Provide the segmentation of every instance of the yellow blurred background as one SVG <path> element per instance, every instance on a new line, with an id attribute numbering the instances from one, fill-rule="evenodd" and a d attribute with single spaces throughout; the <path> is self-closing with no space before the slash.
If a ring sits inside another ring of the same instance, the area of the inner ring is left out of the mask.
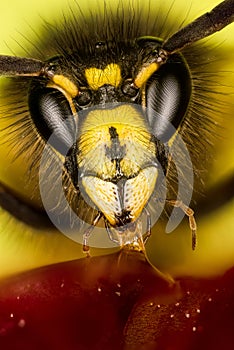
<path id="1" fill-rule="evenodd" d="M 198 246 L 195 252 L 191 251 L 189 228 L 186 219 L 172 234 L 165 234 L 160 226 L 155 228 L 154 233 L 147 246 L 147 251 L 151 262 L 157 267 L 174 275 L 212 275 L 221 273 L 234 264 L 234 199 L 207 215 L 203 215 L 198 221 Z M 32 228 L 18 221 L 0 207 L 0 276 L 5 276 L 42 265 L 83 257 L 82 248 L 79 244 L 75 243 L 53 229 L 46 231 Z M 73 2 L 68 0 L 42 0 L 38 3 L 27 0 L 13 0 L 9 2 L 3 1 L 0 6 L 0 54 L 21 54 L 27 41 L 39 40 L 36 36 L 40 37 L 41 18 L 49 21 L 58 20 Z M 211 45 L 221 45 L 223 53 L 226 57 L 226 63 L 222 70 L 226 71 L 225 80 L 221 82 L 223 91 L 231 95 L 223 100 L 229 105 L 229 115 L 225 117 L 219 130 L 220 138 L 215 146 L 214 163 L 207 186 L 213 188 L 233 174 L 234 166 L 234 119 L 233 92 L 233 76 L 234 71 L 233 58 L 234 36 L 234 25 L 231 25 L 213 36 L 210 40 Z M 8 146 L 0 143 L 0 181 L 29 198 L 33 189 L 25 185 L 25 161 L 21 158 L 14 162 Z M 220 2 L 216 0 L 207 0 L 201 4 L 200 0 L 192 0 L 185 3 L 183 0 L 178 0 L 174 2 L 171 16 L 181 14 L 181 20 L 187 16 L 186 24 L 207 11 Z M 85 10 L 89 8 L 98 10 L 103 1 L 79 1 L 80 7 Z M 110 250 L 92 248 L 93 255 L 106 253 Z M 169 8 L 172 1 L 163 0 L 160 5 Z M 1 140 L 5 140 L 5 132 L 0 131 Z M 105 0 L 113 6 L 118 2 Z M 130 3 L 137 4 L 137 0 Z M 231 88 L 224 88 L 225 84 Z M 0 88 L 4 88 L 3 83 Z"/>

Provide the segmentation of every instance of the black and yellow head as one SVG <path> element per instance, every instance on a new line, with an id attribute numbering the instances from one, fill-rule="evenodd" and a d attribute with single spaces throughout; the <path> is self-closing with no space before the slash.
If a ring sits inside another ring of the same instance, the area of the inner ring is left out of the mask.
<path id="1" fill-rule="evenodd" d="M 185 61 L 180 54 L 174 54 L 162 66 L 156 59 L 162 42 L 157 39 L 146 37 L 123 43 L 119 42 L 117 47 L 111 43 L 99 42 L 94 47 L 94 58 L 83 57 L 82 53 L 52 58 L 47 64 L 39 83 L 37 77 L 32 81 L 29 92 L 29 110 L 35 125 L 41 136 L 66 158 L 65 166 L 73 184 L 86 201 L 104 215 L 108 223 L 113 227 L 121 227 L 136 222 L 155 190 L 161 167 L 167 174 L 167 146 L 185 117 L 191 94 L 191 78 Z"/>
<path id="2" fill-rule="evenodd" d="M 186 46 L 211 34 L 233 21 L 233 3 L 227 0 L 212 10 L 208 16 L 202 16 L 164 41 L 152 36 L 141 35 L 154 35 L 155 24 L 144 33 L 145 27 L 141 15 L 134 25 L 130 13 L 127 25 L 120 14 L 102 26 L 102 21 L 91 18 L 88 26 L 85 20 L 80 24 L 75 18 L 69 28 L 65 22 L 59 34 L 55 29 L 50 34 L 54 52 L 51 56 L 46 42 L 47 53 L 42 60 L 4 56 L 0 56 L 0 75 L 19 76 L 18 86 L 22 88 L 22 94 L 27 95 L 27 105 L 22 108 L 28 112 L 32 129 L 41 145 L 49 144 L 52 151 L 63 162 L 64 186 L 69 203 L 80 218 L 92 224 L 102 215 L 105 219 L 107 228 L 123 229 L 127 226 L 134 231 L 135 224 L 160 184 L 161 175 L 167 176 L 170 161 L 169 148 L 173 145 L 182 125 L 186 124 L 187 109 L 193 110 L 194 106 L 190 106 L 190 100 L 196 78 L 191 76 L 186 60 L 179 51 Z M 196 120 L 196 110 L 192 118 Z M 179 202 L 174 201 L 175 206 L 179 206 Z M 141 23 L 141 31 L 137 28 Z"/>

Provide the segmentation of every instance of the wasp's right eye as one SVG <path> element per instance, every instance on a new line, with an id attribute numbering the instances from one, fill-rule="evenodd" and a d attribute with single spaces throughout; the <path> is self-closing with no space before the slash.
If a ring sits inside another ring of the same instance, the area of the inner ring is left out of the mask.
<path id="1" fill-rule="evenodd" d="M 65 156 L 75 141 L 75 133 L 76 129 L 75 125 L 75 121 L 68 101 L 62 93 L 56 89 L 38 86 L 31 89 L 28 100 L 29 108 L 32 119 L 40 135 L 44 139 L 50 143 L 54 148 Z"/>

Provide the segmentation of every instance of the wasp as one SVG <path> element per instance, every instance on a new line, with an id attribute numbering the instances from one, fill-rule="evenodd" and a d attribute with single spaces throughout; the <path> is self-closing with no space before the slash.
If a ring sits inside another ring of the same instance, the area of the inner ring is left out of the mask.
<path id="1" fill-rule="evenodd" d="M 180 181 L 178 185 L 178 196 L 171 199 L 164 190 L 174 162 L 178 175 L 180 166 L 191 174 L 192 165 L 180 138 L 180 133 L 191 111 L 191 98 L 194 88 L 189 65 L 183 52 L 194 43 L 220 30 L 231 23 L 234 18 L 234 0 L 227 0 L 222 2 L 210 12 L 201 16 L 166 39 L 159 38 L 152 31 L 150 35 L 130 29 L 118 13 L 111 26 L 108 22 L 102 29 L 101 22 L 91 17 L 90 24 L 84 23 L 85 31 L 81 30 L 75 16 L 70 27 L 65 22 L 61 35 L 54 30 L 51 35 L 56 52 L 43 59 L 8 56 L 0 55 L 0 72 L 2 76 L 15 77 L 16 85 L 28 103 L 23 108 L 27 115 L 25 125 L 30 121 L 31 132 L 35 135 L 23 149 L 35 153 L 38 148 L 47 150 L 39 167 L 43 178 L 41 189 L 42 198 L 46 193 L 45 209 L 55 213 L 55 225 L 63 231 L 65 226 L 64 212 L 66 207 L 79 219 L 78 231 L 83 223 L 87 224 L 83 234 L 83 251 L 89 252 L 89 238 L 93 228 L 103 219 L 105 228 L 111 240 L 123 246 L 141 241 L 141 249 L 150 234 L 152 223 L 152 214 L 149 209 L 151 200 L 166 203 L 179 208 L 188 216 L 192 235 L 192 249 L 196 247 L 196 224 L 193 210 L 189 207 L 190 195 L 185 200 L 180 194 Z M 65 198 L 65 205 L 56 212 Z M 60 185 L 58 194 L 55 183 Z M 185 193 L 191 184 L 185 185 Z M 146 234 L 142 242 L 142 231 Z M 188 176 L 187 183 L 193 178 Z"/>

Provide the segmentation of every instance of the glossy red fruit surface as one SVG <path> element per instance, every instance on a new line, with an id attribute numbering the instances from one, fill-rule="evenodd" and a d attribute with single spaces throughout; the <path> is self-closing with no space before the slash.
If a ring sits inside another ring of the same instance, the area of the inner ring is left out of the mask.
<path id="1" fill-rule="evenodd" d="M 19 349 L 69 350 L 108 349 L 163 349 L 167 350 L 200 349 L 233 349 L 234 335 L 234 270 L 229 271 L 225 276 L 211 280 L 181 279 L 175 282 L 169 277 L 162 274 L 151 266 L 143 254 L 135 251 L 123 250 L 117 253 L 104 256 L 88 258 L 47 266 L 13 277 L 1 282 L 0 289 L 0 349 L 8 350 Z"/>

